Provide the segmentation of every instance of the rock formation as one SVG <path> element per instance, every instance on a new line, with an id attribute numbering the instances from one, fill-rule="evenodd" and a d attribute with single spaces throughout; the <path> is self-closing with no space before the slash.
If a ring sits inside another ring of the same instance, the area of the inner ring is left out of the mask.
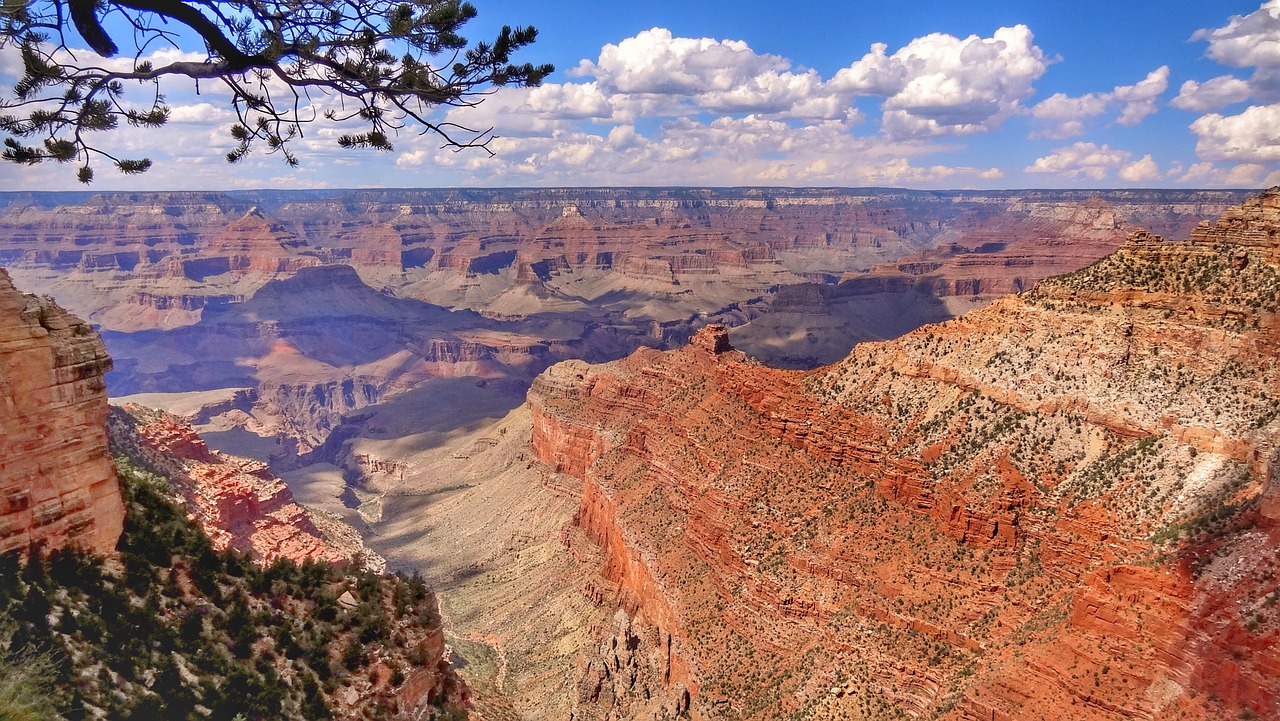
<path id="1" fill-rule="evenodd" d="M 836 191 L 803 189 L 655 189 L 427 190 L 336 191 L 325 195 L 271 191 L 233 194 L 202 193 L 0 194 L 0 261 L 12 266 L 25 284 L 55 294 L 88 319 L 120 332 L 177 327 L 198 321 L 204 307 L 250 296 L 267 282 L 313 264 L 352 264 L 372 284 L 448 307 L 524 315 L 627 292 L 648 295 L 647 312 L 661 322 L 767 296 L 772 285 L 834 279 L 921 252 L 992 254 L 1016 239 L 1018 268 L 1002 270 L 998 262 L 982 272 L 992 293 L 1016 276 L 1029 283 L 1035 271 L 1019 270 L 1023 263 L 1096 252 L 1071 250 L 1075 245 L 1115 247 L 1127 226 L 1141 225 L 1162 233 L 1182 230 L 1244 198 L 1232 191 L 1122 191 L 922 192 L 899 190 Z M 941 269 L 939 282 L 964 295 L 973 295 L 968 271 L 953 264 Z M 1057 246 L 1051 256 L 1027 239 Z"/>
<path id="2" fill-rule="evenodd" d="M 1280 715 L 1280 579 L 1277 473 L 1280 465 L 1280 187 L 1173 242 L 1138 230 L 1119 251 L 1086 269 L 1042 282 L 1035 290 L 890 342 L 859 345 L 843 362 L 808 373 L 767 369 L 726 346 L 725 329 L 708 327 L 680 352 L 643 350 L 611 364 L 562 363 L 547 369 L 530 390 L 532 450 L 549 469 L 582 483 L 574 524 L 600 551 L 586 556 L 603 578 L 592 598 L 630 613 L 650 655 L 669 654 L 663 688 L 688 690 L 693 717 L 940 718 L 951 719 L 1268 718 Z M 600 674 L 587 663 L 580 683 L 595 686 Z"/>
<path id="3" fill-rule="evenodd" d="M 389 510 L 368 513 L 384 552 L 414 544 L 398 558 L 447 575 L 446 608 L 469 643 L 494 652 L 493 716 L 517 711 L 542 718 L 675 715 L 883 718 L 895 712 L 989 719 L 1036 707 L 1053 716 L 1269 713 L 1272 624 L 1266 600 L 1269 559 L 1273 506 L 1261 480 L 1272 466 L 1266 409 L 1274 402 L 1274 309 L 1250 287 L 1269 288 L 1268 199 L 1246 207 L 1182 245 L 1139 236 L 1114 259 L 973 316 L 858 350 L 835 366 L 809 374 L 767 369 L 731 347 L 805 368 L 846 355 L 835 338 L 887 338 L 1092 261 L 1122 243 L 1136 224 L 1179 237 L 1242 196 L 1224 191 L 921 193 L 906 191 L 590 189 L 62 196 L 0 195 L 0 252 L 23 283 L 52 292 L 108 327 L 122 391 L 217 392 L 220 411 L 195 412 L 219 424 L 284 434 L 363 482 L 358 490 Z M 483 424 L 509 410 L 535 374 L 561 358 L 616 359 L 644 346 L 676 347 L 715 323 L 682 352 L 641 351 L 604 367 L 575 362 L 552 366 L 496 433 Z M 1245 235 L 1253 245 L 1221 257 L 1216 243 Z M 1219 654 L 1229 636 L 1254 654 Z"/>
<path id="4" fill-rule="evenodd" d="M 0 194 L 0 255 L 22 287 L 49 293 L 100 327 L 116 368 L 108 380 L 114 397 L 249 388 L 254 406 L 214 418 L 203 430 L 243 429 L 276 443 L 281 456 L 318 447 L 348 418 L 439 378 L 512 379 L 524 387 L 551 362 L 574 357 L 601 363 L 642 347 L 678 348 L 703 324 L 734 326 L 734 344 L 771 364 L 805 369 L 842 358 L 855 341 L 890 338 L 990 301 L 997 293 L 1028 288 L 1043 276 L 1080 267 L 1116 247 L 1135 223 L 1159 231 L 1191 225 L 1242 198 L 1229 191 L 1120 191 L 922 192 L 899 190 L 723 189 L 656 189 L 428 190 L 208 193 Z M 228 447 L 249 453 L 256 440 Z"/>
<path id="5" fill-rule="evenodd" d="M 124 513 L 119 485 L 107 449 L 105 425 L 107 409 L 104 375 L 112 366 L 99 337 L 88 326 L 56 305 L 51 299 L 17 293 L 7 274 L 0 268 L 0 553 L 39 545 L 50 551 L 70 544 L 105 553 L 113 550 L 121 533 Z"/>
<path id="6" fill-rule="evenodd" d="M 357 532 L 341 521 L 298 506 L 286 484 L 272 474 L 265 463 L 210 450 L 193 429 L 170 414 L 136 406 L 111 408 L 110 431 L 112 445 L 140 458 L 167 477 L 192 516 L 211 539 L 216 550 L 231 548 L 245 553 L 263 566 L 282 558 L 296 562 L 315 560 L 342 565 L 354 559 L 358 565 L 381 573 L 385 568 L 385 560 L 365 548 Z"/>

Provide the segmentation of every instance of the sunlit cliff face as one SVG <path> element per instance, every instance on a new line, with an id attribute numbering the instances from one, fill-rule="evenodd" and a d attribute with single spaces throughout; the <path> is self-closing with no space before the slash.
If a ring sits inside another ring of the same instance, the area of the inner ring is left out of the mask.
<path id="1" fill-rule="evenodd" d="M 1271 645 L 1280 621 L 1266 609 L 1277 590 L 1272 546 L 1280 535 L 1274 499 L 1280 358 L 1277 312 L 1280 308 L 1279 191 L 1266 194 L 1176 242 L 1137 232 L 1118 252 L 1082 271 L 1045 281 L 1032 292 L 889 342 L 859 346 L 841 363 L 805 374 L 762 368 L 708 336 L 676 353 L 643 352 L 607 365 L 560 364 L 542 376 L 531 390 L 532 448 L 550 467 L 583 480 L 577 524 L 602 552 L 599 568 L 620 605 L 646 625 L 669 635 L 695 712 L 769 718 L 799 710 L 823 718 L 881 717 L 904 711 L 958 718 L 1108 717 L 1118 709 L 1137 718 L 1267 715 L 1276 697 Z"/>
<path id="2" fill-rule="evenodd" d="M 0 552 L 21 551 L 42 546 L 50 551 L 70 545 L 104 553 L 113 549 L 122 529 L 124 513 L 119 487 L 106 445 L 105 425 L 107 409 L 104 375 L 112 365 L 98 336 L 89 327 L 48 299 L 18 293 L 6 273 L 0 268 L 0 439 L 3 461 L 0 467 L 0 499 Z"/>

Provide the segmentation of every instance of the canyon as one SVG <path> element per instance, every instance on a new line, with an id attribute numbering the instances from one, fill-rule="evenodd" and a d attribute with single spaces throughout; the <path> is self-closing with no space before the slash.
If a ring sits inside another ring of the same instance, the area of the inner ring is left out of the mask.
<path id="1" fill-rule="evenodd" d="M 366 489 L 383 495 L 371 542 L 399 561 L 432 568 L 462 652 L 481 661 L 472 667 L 483 717 L 594 718 L 690 715 L 695 718 L 965 719 L 1268 718 L 1279 714 L 1280 684 L 1277 469 L 1280 465 L 1280 188 L 1195 227 L 1184 242 L 1134 230 L 1118 251 L 1083 270 L 1053 278 L 955 320 L 923 327 L 893 341 L 860 344 L 839 363 L 807 372 L 770 368 L 733 348 L 730 328 L 706 326 L 680 351 L 645 349 L 604 365 L 565 360 L 536 379 L 525 404 L 491 426 L 478 425 L 444 444 L 407 455 L 398 474 L 372 474 Z"/>
<path id="2" fill-rule="evenodd" d="M 342 519 L 361 531 L 367 556 L 430 578 L 479 718 L 947 718 L 1265 718 L 1278 713 L 1276 518 L 1280 192 L 1192 191 L 1007 191 L 566 189 L 128 194 L 0 194 L 0 257 L 23 287 L 53 294 L 100 326 L 116 367 L 106 381 L 114 399 L 167 409 L 112 414 L 144 446 L 176 453 L 179 476 L 245 492 L 199 491 L 209 518 L 258 504 L 296 528 Z M 326 550 L 242 523 L 223 539 L 260 555 L 326 556 Z M 277 474 L 310 511 L 285 502 Z"/>
<path id="3" fill-rule="evenodd" d="M 339 518 L 298 506 L 289 488 L 261 462 L 211 451 L 192 428 L 167 413 L 134 406 L 109 409 L 104 378 L 112 363 L 97 332 L 48 298 L 19 293 L 0 269 L 0 545 L 1 674 L 5 679 L 0 718 L 60 718 L 60 710 L 78 717 L 128 718 L 244 717 L 244 710 L 268 709 L 272 718 L 363 718 L 395 712 L 410 715 L 465 714 L 467 690 L 451 667 L 434 596 L 419 578 L 384 576 L 385 560 L 365 546 L 358 532 Z M 335 642 L 348 650 L 336 666 Z"/>
<path id="4" fill-rule="evenodd" d="M 887 339 L 985 304 L 1001 294 L 1029 288 L 1043 277 L 1086 265 L 1114 249 L 1135 226 L 1175 236 L 1245 198 L 1241 191 L 915 191 L 891 189 L 599 189 L 587 188 L 105 193 L 0 193 L 0 261 L 24 290 L 47 294 L 100 329 L 116 366 L 107 379 L 112 397 L 180 411 L 218 448 L 279 461 L 318 449 L 347 417 L 415 390 L 420 398 L 450 393 L 461 377 L 481 382 L 477 403 L 505 412 L 521 403 L 532 379 L 550 364 L 572 357 L 601 363 L 643 347 L 676 348 L 710 322 L 730 326 L 735 345 L 772 366 L 810 368 L 841 359 L 857 341 Z"/>

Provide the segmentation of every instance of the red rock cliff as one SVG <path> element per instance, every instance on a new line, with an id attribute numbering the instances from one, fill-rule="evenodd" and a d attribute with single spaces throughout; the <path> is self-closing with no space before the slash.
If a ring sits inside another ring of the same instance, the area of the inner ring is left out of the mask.
<path id="1" fill-rule="evenodd" d="M 112 365 L 96 332 L 49 300 L 17 292 L 6 273 L 0 268 L 0 553 L 43 543 L 47 551 L 73 544 L 100 552 L 112 552 L 122 530 L 124 511 L 119 485 L 108 451 L 105 427 L 107 404 L 103 375 Z"/>
<path id="2" fill-rule="evenodd" d="M 357 557 L 364 566 L 381 572 L 385 567 L 385 560 L 365 548 L 357 532 L 339 520 L 318 514 L 298 505 L 286 484 L 271 473 L 266 463 L 210 450 L 193 428 L 167 413 L 131 405 L 123 408 L 112 408 L 109 423 L 111 442 L 168 476 L 192 518 L 206 531 L 217 550 L 232 548 L 245 553 L 264 566 L 282 558 L 300 563 L 311 559 L 339 565 Z"/>
<path id="3" fill-rule="evenodd" d="M 643 351 L 606 365 L 561 364 L 548 370 L 530 390 L 534 452 L 555 469 L 584 479 L 578 523 L 604 551 L 599 571 L 616 591 L 613 601 L 670 632 L 697 718 L 889 718 L 898 715 L 959 720 L 1280 718 L 1280 573 L 1277 475 L 1280 432 L 1280 189 L 1274 189 L 1180 243 L 1137 232 L 1119 252 L 1080 272 L 1045 281 L 1034 291 L 891 342 L 861 345 L 843 362 L 808 374 L 764 368 L 725 346 L 722 329 L 707 328 L 682 352 Z"/>

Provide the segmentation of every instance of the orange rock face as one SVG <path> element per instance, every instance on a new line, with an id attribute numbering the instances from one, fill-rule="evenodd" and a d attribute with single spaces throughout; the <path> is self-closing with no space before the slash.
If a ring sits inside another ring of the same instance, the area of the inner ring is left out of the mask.
<path id="1" fill-rule="evenodd" d="M 88 326 L 47 299 L 16 292 L 6 273 L 0 268 L 0 553 L 41 545 L 48 551 L 71 545 L 106 553 L 113 551 L 122 530 L 124 511 L 119 484 L 108 453 L 105 425 L 107 406 L 103 375 L 112 365 L 98 336 Z"/>
<path id="2" fill-rule="evenodd" d="M 110 424 L 112 443 L 126 447 L 171 478 L 191 514 L 209 536 L 217 550 L 232 548 L 246 553 L 265 566 L 280 558 L 296 561 L 317 560 L 339 564 L 361 555 L 376 568 L 385 564 L 362 547 L 353 531 L 344 539 L 335 540 L 319 528 L 312 513 L 295 503 L 292 494 L 284 482 L 272 475 L 264 462 L 211 451 L 191 427 L 162 412 L 130 406 L 111 410 Z"/>
<path id="3" fill-rule="evenodd" d="M 860 345 L 840 364 L 806 373 L 767 369 L 728 347 L 724 329 L 709 327 L 678 353 L 643 350 L 611 364 L 560 363 L 544 373 L 530 391 L 533 451 L 551 468 L 583 479 L 577 524 L 601 549 L 596 602 L 615 603 L 666 635 L 674 683 L 689 689 L 693 718 L 747 717 L 1011 719 L 1280 718 L 1280 502 L 1276 483 L 1280 460 L 1280 189 L 1274 189 L 1180 243 L 1137 232 L 1120 251 L 1083 271 L 1047 280 L 1029 293 L 886 343 Z"/>
<path id="4" fill-rule="evenodd" d="M 1111 203 L 1094 198 L 1072 207 L 1058 206 L 1032 207 L 1025 215 L 1009 213 L 992 217 L 965 231 L 953 242 L 872 269 L 870 276 L 882 283 L 895 278 L 926 289 L 938 296 L 994 296 L 1025 291 L 1044 278 L 1073 271 L 1108 255 L 1122 243 L 1133 223 L 1141 224 L 1148 219 L 1167 225 L 1172 218 L 1144 218 L 1141 212 L 1128 219 Z M 858 280 L 858 275 L 849 275 L 847 280 Z"/>

